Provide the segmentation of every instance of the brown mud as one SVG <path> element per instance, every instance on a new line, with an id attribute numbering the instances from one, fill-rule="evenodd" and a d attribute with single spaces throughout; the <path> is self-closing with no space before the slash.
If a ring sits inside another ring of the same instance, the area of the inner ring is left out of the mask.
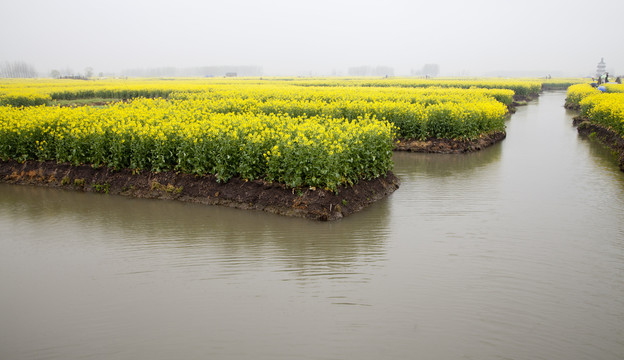
<path id="1" fill-rule="evenodd" d="M 580 111 L 580 105 L 575 103 L 570 103 L 566 101 L 565 105 L 564 103 L 564 108 L 571 110 Z"/>
<path id="2" fill-rule="evenodd" d="M 511 105 L 508 105 L 509 114 L 513 114 L 515 113 L 518 106 L 524 106 L 528 105 L 529 102 L 535 100 L 539 98 L 539 94 L 535 95 L 519 95 L 517 94 L 513 96 L 513 100 Z"/>
<path id="3" fill-rule="evenodd" d="M 359 211 L 393 193 L 400 185 L 399 179 L 390 171 L 386 176 L 367 181 L 363 180 L 350 187 L 341 187 L 335 192 L 322 189 L 308 188 L 290 188 L 285 185 L 258 180 L 248 181 L 238 178 L 233 178 L 226 183 L 217 182 L 214 176 L 201 176 L 172 172 L 153 173 L 149 172 L 133 173 L 129 168 L 116 171 L 105 167 L 95 168 L 89 165 L 74 166 L 66 163 L 28 161 L 21 163 L 14 161 L 0 161 L 0 182 L 15 184 L 34 185 L 80 191 L 120 195 L 140 198 L 165 199 L 264 211 L 276 214 L 324 221 L 335 220 Z"/>
<path id="4" fill-rule="evenodd" d="M 525 104 L 528 102 L 536 99 L 539 98 L 539 94 L 535 95 L 523 95 L 515 94 L 513 97 L 513 101 L 524 105 Z"/>
<path id="5" fill-rule="evenodd" d="M 618 154 L 619 167 L 624 173 L 624 138 L 617 133 L 607 128 L 591 122 L 585 118 L 579 116 L 574 118 L 573 124 L 577 127 L 579 134 L 590 137 L 594 137 L 610 148 Z"/>
<path id="6" fill-rule="evenodd" d="M 446 154 L 457 153 L 465 153 L 478 151 L 483 149 L 503 140 L 506 136 L 506 132 L 495 132 L 482 135 L 478 138 L 469 140 L 467 139 L 450 139 L 432 138 L 424 140 L 403 139 L 399 139 L 398 143 L 395 147 L 394 151 L 402 151 L 428 153 L 442 153 Z"/>

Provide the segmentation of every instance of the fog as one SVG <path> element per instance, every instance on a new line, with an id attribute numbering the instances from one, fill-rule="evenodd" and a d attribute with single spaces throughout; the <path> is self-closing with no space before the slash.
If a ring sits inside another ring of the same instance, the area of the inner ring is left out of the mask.
<path id="1" fill-rule="evenodd" d="M 598 62 L 604 57 L 609 72 L 624 74 L 624 49 L 621 45 L 624 14 L 624 1 L 536 0 L 510 1 L 503 0 L 369 1 L 300 1 L 288 0 L 266 1 L 249 0 L 205 1 L 110 0 L 97 2 L 72 0 L 46 1 L 20 0 L 2 0 L 0 15 L 0 62 L 22 61 L 33 65 L 41 76 L 46 76 L 54 69 L 81 73 L 89 66 L 95 74 L 120 73 L 128 69 L 145 69 L 169 67 L 184 68 L 215 66 L 250 66 L 262 68 L 262 75 L 348 75 L 349 67 L 391 67 L 396 75 L 416 74 L 426 64 L 438 64 L 442 76 L 470 75 L 537 76 L 586 76 L 594 73 Z"/>

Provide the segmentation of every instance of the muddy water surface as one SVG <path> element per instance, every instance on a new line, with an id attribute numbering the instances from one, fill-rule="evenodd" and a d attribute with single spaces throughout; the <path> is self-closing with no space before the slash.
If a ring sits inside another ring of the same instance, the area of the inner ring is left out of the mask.
<path id="1" fill-rule="evenodd" d="M 393 195 L 364 211 L 337 222 L 320 223 L 255 212 L 154 200 L 145 200 L 0 184 L 0 359 L 564 359 L 624 359 L 624 174 L 618 170 L 616 158 L 601 146 L 579 137 L 571 124 L 573 114 L 563 108 L 565 92 L 550 92 L 515 113 L 509 123 L 507 140 L 484 151 L 466 155 L 395 154 L 395 171 L 403 183 Z"/>

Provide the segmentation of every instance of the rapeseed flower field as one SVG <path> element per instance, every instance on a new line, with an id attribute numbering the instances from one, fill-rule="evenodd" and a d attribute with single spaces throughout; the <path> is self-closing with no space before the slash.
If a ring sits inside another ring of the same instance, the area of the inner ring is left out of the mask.
<path id="1" fill-rule="evenodd" d="M 575 104 L 579 107 L 582 116 L 593 122 L 612 130 L 624 137 L 624 85 L 618 84 L 604 84 L 606 91 L 603 92 L 587 84 L 572 85 L 568 90 L 566 101 L 567 104 Z"/>
<path id="2" fill-rule="evenodd" d="M 392 150 L 397 138 L 416 139 L 438 138 L 470 139 L 495 131 L 504 131 L 508 110 L 517 91 L 532 93 L 538 85 L 529 81 L 442 81 L 408 80 L 263 79 L 145 79 L 82 81 L 70 80 L 0 80 L 0 149 L 0 158 L 4 160 L 46 160 L 150 171 L 175 170 L 199 175 L 213 174 L 222 182 L 236 176 L 251 180 L 259 178 L 283 183 L 293 187 L 307 186 L 331 189 L 384 175 L 392 169 Z M 104 106 L 59 107 L 60 101 L 83 98 L 109 98 L 126 100 Z"/>

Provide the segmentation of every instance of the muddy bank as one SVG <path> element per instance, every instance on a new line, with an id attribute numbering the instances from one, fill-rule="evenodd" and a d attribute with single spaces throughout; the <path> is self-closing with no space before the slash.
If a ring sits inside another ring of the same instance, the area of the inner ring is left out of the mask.
<path id="1" fill-rule="evenodd" d="M 525 104 L 528 102 L 536 99 L 539 98 L 539 94 L 533 95 L 523 95 L 515 94 L 513 97 L 513 101 L 518 103 Z"/>
<path id="2" fill-rule="evenodd" d="M 0 161 L 0 182 L 16 184 L 44 186 L 71 190 L 128 196 L 140 198 L 165 199 L 264 211 L 277 214 L 324 221 L 338 219 L 356 212 L 389 195 L 399 187 L 400 181 L 393 173 L 368 181 L 361 181 L 352 187 L 340 187 L 336 193 L 327 190 L 310 188 L 292 189 L 282 184 L 268 182 L 260 180 L 248 181 L 235 177 L 226 183 L 219 183 L 214 176 L 198 176 L 173 172 L 152 173 L 148 172 L 134 173 L 128 169 L 114 171 L 108 168 L 93 168 L 88 165 L 74 166 L 50 161 L 46 162 L 28 161 L 24 163 L 12 161 Z"/>
<path id="3" fill-rule="evenodd" d="M 512 105 L 508 105 L 508 107 L 510 114 L 512 114 L 516 112 L 516 108 L 519 106 L 524 106 L 528 105 L 528 103 L 539 98 L 540 94 L 524 95 L 515 94 L 513 97 Z"/>
<path id="4" fill-rule="evenodd" d="M 452 153 L 464 153 L 477 151 L 481 150 L 498 142 L 503 140 L 506 136 L 506 132 L 493 132 L 493 133 L 481 135 L 479 138 L 470 140 L 444 139 L 433 138 L 425 140 L 420 140 L 400 139 L 394 150 L 397 151 L 419 152 L 426 153 L 443 153 L 447 154 Z"/>
<path id="5" fill-rule="evenodd" d="M 574 118 L 574 125 L 577 127 L 579 134 L 590 137 L 594 137 L 613 150 L 618 153 L 618 158 L 620 170 L 624 172 L 624 138 L 617 133 L 611 130 L 590 122 L 586 119 L 579 116 Z"/>
<path id="6" fill-rule="evenodd" d="M 564 103 L 564 108 L 571 110 L 580 111 L 580 105 L 576 103 L 570 103 L 566 101 L 565 105 Z"/>
<path id="7" fill-rule="evenodd" d="M 522 106 L 526 106 L 531 101 L 535 100 L 539 98 L 539 95 L 517 95 L 517 94 L 513 96 L 513 100 L 512 104 L 507 106 L 508 108 L 509 114 L 514 114 L 516 111 L 517 107 Z"/>

